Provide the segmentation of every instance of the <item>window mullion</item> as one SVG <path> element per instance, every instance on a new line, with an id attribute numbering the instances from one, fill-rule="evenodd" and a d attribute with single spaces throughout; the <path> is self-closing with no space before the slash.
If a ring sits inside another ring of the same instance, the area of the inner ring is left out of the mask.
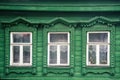
<path id="1" fill-rule="evenodd" d="M 20 65 L 23 65 L 23 45 L 20 45 Z"/>
<path id="2" fill-rule="evenodd" d="M 60 45 L 57 45 L 57 64 L 60 65 Z"/>
<path id="3" fill-rule="evenodd" d="M 99 60 L 100 53 L 99 55 L 99 49 L 100 45 L 96 45 L 97 49 L 96 50 L 96 63 L 98 66 L 100 61 Z"/>

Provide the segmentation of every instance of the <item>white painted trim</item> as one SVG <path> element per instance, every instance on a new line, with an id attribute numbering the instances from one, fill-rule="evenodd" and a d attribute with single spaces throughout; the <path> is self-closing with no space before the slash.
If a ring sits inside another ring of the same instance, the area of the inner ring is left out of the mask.
<path id="1" fill-rule="evenodd" d="M 68 43 L 70 43 L 70 33 L 68 32 L 49 32 L 48 35 L 48 43 L 53 43 L 51 42 L 50 41 L 50 34 L 66 34 L 64 33 L 68 34 Z M 67 43 L 65 42 L 56 42 L 59 43 Z"/>
<path id="2" fill-rule="evenodd" d="M 94 31 L 96 32 L 92 31 L 94 32 L 87 32 L 87 39 L 86 52 L 86 62 L 87 66 L 109 66 L 110 64 L 110 32 L 108 31 L 96 31 L 98 32 Z M 89 33 L 107 33 L 108 35 L 108 42 L 107 43 L 105 42 L 89 42 Z M 99 51 L 100 45 L 107 45 L 108 46 L 108 50 L 106 51 L 108 51 L 107 56 L 107 64 L 100 64 L 99 57 L 100 56 Z M 96 45 L 96 64 L 89 64 L 89 60 L 88 51 L 88 46 L 91 45 Z"/>
<path id="3" fill-rule="evenodd" d="M 57 45 L 57 64 L 60 65 L 60 45 Z"/>
<path id="4" fill-rule="evenodd" d="M 10 36 L 11 40 L 10 38 L 11 42 L 10 40 L 11 44 L 32 44 L 32 32 L 11 32 Z M 13 40 L 13 34 L 30 34 L 30 43 L 14 43 Z"/>
<path id="5" fill-rule="evenodd" d="M 10 44 L 10 66 L 32 66 L 32 32 L 11 32 L 10 37 L 11 42 L 10 40 L 11 43 Z M 26 33 L 30 34 L 30 43 L 13 43 L 13 34 L 17 34 L 15 33 L 19 34 L 23 34 Z M 23 46 L 30 46 L 30 63 L 23 63 Z M 20 59 L 19 57 L 20 61 L 19 59 L 20 62 L 18 63 L 14 63 L 13 60 L 13 46 L 19 46 L 20 48 Z"/>
<path id="6" fill-rule="evenodd" d="M 69 53 L 70 55 L 70 43 L 69 45 L 70 41 L 70 37 L 69 32 L 50 32 L 48 34 L 48 52 L 47 50 L 48 54 L 48 57 L 47 62 L 48 66 L 68 66 L 70 62 L 69 60 L 70 60 L 69 56 L 70 57 Z M 66 33 L 68 36 L 68 42 L 50 42 L 50 35 L 51 33 L 54 34 L 65 34 Z M 60 64 L 60 46 L 62 45 L 66 45 L 68 48 L 68 55 L 67 53 L 68 60 L 67 64 Z M 50 57 L 49 59 L 50 56 L 50 53 L 49 52 L 51 44 L 52 45 L 57 46 L 57 64 L 50 64 L 49 61 Z"/>
<path id="7" fill-rule="evenodd" d="M 103 43 L 101 42 L 89 42 L 89 33 L 108 33 L 108 43 L 110 43 L 110 32 L 108 31 L 89 31 L 91 32 L 87 32 L 87 43 Z"/>
<path id="8" fill-rule="evenodd" d="M 99 50 L 100 52 L 99 47 L 100 49 L 100 45 L 96 45 L 96 65 L 99 65 L 100 63 L 99 59 L 100 57 Z"/>

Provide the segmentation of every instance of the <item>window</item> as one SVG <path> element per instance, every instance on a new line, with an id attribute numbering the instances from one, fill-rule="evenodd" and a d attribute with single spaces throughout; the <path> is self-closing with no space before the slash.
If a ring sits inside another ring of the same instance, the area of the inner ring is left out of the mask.
<path id="1" fill-rule="evenodd" d="M 10 52 L 11 50 L 10 55 L 10 65 L 13 66 L 31 66 L 32 64 L 32 33 L 30 32 L 11 32 L 11 37 L 10 35 L 11 40 L 10 43 L 11 41 L 10 46 Z"/>
<path id="2" fill-rule="evenodd" d="M 99 31 L 97 32 L 87 32 L 87 61 L 86 61 L 88 66 L 109 66 L 110 62 L 109 63 L 109 58 L 110 54 L 109 56 L 110 52 L 110 33 L 106 31 L 103 32 Z"/>
<path id="3" fill-rule="evenodd" d="M 52 32 L 48 33 L 48 66 L 68 66 L 69 64 L 69 47 L 70 43 L 69 38 L 69 33 L 65 32 Z"/>

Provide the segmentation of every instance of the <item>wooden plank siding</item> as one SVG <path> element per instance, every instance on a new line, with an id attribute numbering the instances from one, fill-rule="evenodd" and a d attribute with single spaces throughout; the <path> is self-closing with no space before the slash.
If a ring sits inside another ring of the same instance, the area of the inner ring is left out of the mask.
<path id="1" fill-rule="evenodd" d="M 15 2 L 12 0 L 8 0 L 9 2 L 8 4 L 6 1 L 2 0 L 0 3 L 0 80 L 120 80 L 120 1 L 116 2 L 113 0 L 98 1 L 94 0 L 96 2 L 92 3 L 91 1 L 87 3 L 83 1 L 82 0 L 77 3 L 71 0 L 70 1 L 70 3 L 63 1 L 59 4 L 57 1 L 56 3 L 48 1 L 48 3 L 38 1 L 38 3 L 34 2 L 31 1 L 33 0 L 28 0 L 23 4 L 23 0 L 19 3 Z M 110 33 L 110 65 L 108 66 L 87 66 L 86 61 L 86 56 L 87 32 L 90 31 L 109 31 Z M 32 39 L 33 43 L 32 44 L 32 66 L 16 66 L 10 66 L 10 32 L 31 32 L 32 34 Z M 66 32 L 70 34 L 70 44 L 69 42 L 70 48 L 70 53 L 69 57 L 70 65 L 68 66 L 48 66 L 47 60 L 48 58 L 48 33 L 50 32 Z M 74 2 L 74 4 L 71 3 Z M 29 1 L 31 2 L 26 2 Z"/>
<path id="2" fill-rule="evenodd" d="M 114 67 L 115 73 L 112 75 L 101 73 L 96 74 L 98 73 L 91 74 L 93 73 L 88 73 L 87 75 L 83 75 L 83 64 L 84 60 L 83 62 L 83 57 L 82 57 L 85 52 L 83 52 L 83 47 L 82 43 L 85 42 L 81 39 L 83 39 L 83 35 L 84 35 L 82 32 L 83 28 L 82 27 L 78 27 L 74 28 L 74 34 L 73 36 L 74 40 L 73 44 L 74 48 L 73 55 L 74 53 L 74 62 L 73 69 L 74 71 L 72 76 L 69 75 L 65 73 L 60 73 L 62 74 L 56 73 L 57 74 L 53 73 L 49 73 L 46 75 L 43 74 L 44 56 L 43 58 L 44 54 L 44 39 L 47 39 L 45 35 L 44 30 L 46 28 L 42 27 L 34 27 L 36 28 L 37 28 L 37 29 L 35 36 L 36 36 L 35 43 L 37 47 L 36 48 L 36 60 L 35 58 L 36 64 L 36 71 L 38 71 L 34 74 L 28 73 L 19 73 L 19 75 L 15 73 L 12 73 L 6 74 L 5 65 L 5 34 L 4 30 L 5 30 L 1 25 L 0 36 L 0 43 L 1 41 L 0 48 L 0 53 L 1 51 L 0 58 L 0 75 L 2 79 L 21 79 L 28 80 L 26 79 L 35 80 L 33 79 L 40 80 L 79 80 L 77 79 L 82 80 L 92 80 L 90 79 L 95 80 L 93 79 L 102 80 L 115 80 L 113 79 L 119 80 L 120 70 L 120 53 L 119 55 L 120 51 L 120 46 L 119 48 L 120 43 L 119 38 L 120 40 L 120 31 L 119 33 L 120 29 L 118 25 L 116 26 L 115 27 L 115 34 L 114 32 L 115 40 L 115 51 L 114 55 L 115 63 Z M 95 73 L 98 70 L 94 70 L 94 67 L 93 69 Z M 21 29 L 23 29 L 22 26 Z M 58 27 L 54 28 L 57 29 L 57 28 Z M 60 24 L 59 26 L 61 26 Z M 96 76 L 98 77 L 95 77 Z"/>

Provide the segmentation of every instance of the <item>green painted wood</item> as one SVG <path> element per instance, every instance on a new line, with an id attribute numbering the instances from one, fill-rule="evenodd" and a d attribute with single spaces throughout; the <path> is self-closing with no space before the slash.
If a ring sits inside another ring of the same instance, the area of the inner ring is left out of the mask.
<path id="1" fill-rule="evenodd" d="M 8 74 L 13 72 L 14 73 L 24 73 L 29 72 L 33 74 L 37 73 L 36 72 L 36 28 L 28 27 L 30 26 L 26 25 L 26 22 L 17 21 L 19 22 L 15 24 L 7 23 L 9 24 L 6 23 L 2 26 L 6 26 L 8 28 L 5 28 L 5 37 L 4 35 L 5 41 L 5 49 L 4 47 L 5 53 L 4 52 L 5 56 L 4 59 L 5 57 L 5 64 L 4 62 L 5 66 L 4 64 L 5 68 L 5 74 Z M 33 49 L 32 52 L 33 50 L 32 55 L 32 66 L 28 67 L 20 67 L 10 66 L 10 32 L 32 32 L 33 35 L 32 40 L 33 42 L 32 47 Z M 9 25 L 12 25 L 12 27 L 9 27 Z"/>
<path id="2" fill-rule="evenodd" d="M 109 11 L 120 11 L 120 4 L 114 5 L 115 4 L 111 5 L 112 4 L 106 5 L 98 5 L 92 4 L 88 6 L 89 5 L 81 5 L 81 7 L 79 3 L 77 7 L 76 3 L 75 5 L 68 5 L 67 6 L 65 5 L 66 6 L 62 5 L 57 4 L 59 5 L 54 5 L 54 4 L 51 6 L 47 6 L 50 4 L 46 5 L 37 5 L 39 6 L 31 5 L 23 5 L 25 6 L 21 5 L 0 5 L 0 10 L 13 10 L 18 11 L 16 10 L 23 11 L 65 11 L 63 12 L 74 11 L 72 12 L 77 11 L 83 11 L 81 12 L 86 11 L 90 11 L 88 12 L 93 11 L 106 11 L 104 12 Z"/>
<path id="3" fill-rule="evenodd" d="M 114 35 L 115 31 L 114 26 L 105 25 L 107 26 L 103 25 L 104 21 L 103 22 L 101 21 L 99 22 L 98 20 L 97 24 L 96 22 L 94 26 L 94 23 L 92 26 L 94 27 L 88 27 L 89 24 L 84 25 L 87 26 L 83 28 L 82 32 L 83 36 L 82 34 L 83 38 L 82 39 L 83 47 L 82 45 L 83 51 L 84 52 L 82 56 L 83 57 L 82 61 L 83 60 L 82 64 L 83 68 L 82 73 L 83 71 L 84 76 L 85 74 L 90 72 L 91 73 L 106 73 L 106 72 L 111 74 L 109 75 L 114 75 L 115 70 L 114 69 L 115 64 L 113 63 L 115 62 L 114 57 L 115 57 L 114 52 L 115 48 L 115 44 L 114 41 L 115 43 Z M 86 64 L 86 54 L 85 56 L 86 52 L 86 48 L 87 34 L 86 35 L 87 31 L 102 31 L 100 30 L 105 31 L 110 31 L 111 33 L 111 37 L 110 38 L 111 42 L 110 46 L 111 44 L 110 52 L 110 56 L 111 54 L 110 59 L 110 69 L 109 67 L 105 68 L 107 67 L 101 67 L 103 68 L 99 67 L 94 67 L 96 68 L 91 67 L 87 67 Z"/>
<path id="4" fill-rule="evenodd" d="M 4 62 L 0 62 L 0 64 L 3 64 L 0 67 L 0 71 L 2 79 L 18 79 L 25 80 L 30 79 L 32 80 L 34 78 L 37 80 L 37 79 L 50 80 L 49 76 L 50 76 L 52 80 L 56 79 L 64 80 L 66 79 L 71 80 L 82 79 L 80 80 L 99 79 L 94 77 L 95 76 L 101 77 L 100 78 L 100 80 L 119 79 L 120 69 L 119 51 L 119 27 L 115 27 L 113 21 L 112 23 L 107 19 L 103 17 L 91 19 L 90 21 L 84 22 L 79 22 L 83 24 L 75 23 L 70 23 L 64 20 L 60 19 L 56 19 L 48 23 L 43 23 L 45 24 L 40 25 L 36 23 L 29 22 L 29 21 L 23 18 L 19 18 L 9 22 L 3 22 L 2 24 L 0 38 L 1 36 L 0 41 L 4 43 L 3 37 L 7 43 L 8 45 L 9 41 L 9 35 L 9 31 L 33 31 L 33 33 L 35 29 L 35 32 L 33 38 L 34 42 L 36 45 L 36 50 L 34 51 L 36 55 L 35 59 L 33 63 L 36 63 L 36 66 L 34 66 L 36 69 L 36 74 L 33 74 L 29 73 L 29 70 L 33 70 L 31 68 L 27 68 L 21 67 L 23 68 L 8 67 L 10 68 L 4 67 Z M 85 53 L 84 48 L 84 44 L 86 40 L 85 38 L 86 34 L 85 32 L 89 30 L 89 31 L 96 30 L 110 30 L 111 32 L 111 42 L 112 40 L 111 47 L 111 53 L 114 54 L 113 58 L 111 54 L 111 67 L 107 68 L 99 67 L 100 68 L 95 67 L 95 68 L 90 67 L 86 68 L 82 67 L 85 65 L 85 59 L 83 59 Z M 71 35 L 71 56 L 70 60 L 71 64 L 71 67 L 65 68 L 60 67 L 58 68 L 54 67 L 52 68 L 47 67 L 47 55 L 46 57 L 47 51 L 46 47 L 47 39 L 47 33 L 52 31 L 53 32 L 59 31 L 60 32 L 70 31 Z M 9 54 L 9 46 L 5 46 L 7 47 L 5 48 L 4 47 L 0 49 L 2 53 L 2 58 L 1 56 L 0 60 L 2 60 L 6 59 L 7 61 L 6 65 L 9 66 L 9 60 L 9 55 L 6 55 L 7 54 Z M 112 42 L 116 42 L 116 45 L 118 45 L 118 47 L 113 46 L 115 43 Z M 6 43 L 0 45 L 1 47 L 5 45 Z M 8 58 L 5 58 L 4 53 L 4 49 L 6 57 L 8 57 Z M 6 75 L 6 72 L 8 72 L 10 73 Z M 4 35 L 4 31 L 5 29 L 5 33 Z M 114 48 L 116 48 L 115 50 L 114 52 Z M 63 78 L 61 79 L 61 77 L 65 77 Z M 115 31 L 116 28 L 116 33 Z M 14 72 L 16 73 L 11 73 Z M 59 77 L 54 77 L 57 76 Z M 68 78 L 71 77 L 73 78 Z"/>
<path id="5" fill-rule="evenodd" d="M 41 1 L 35 0 L 33 3 L 32 0 L 23 0 L 16 2 L 13 0 L 1 0 L 0 5 L 0 79 L 5 80 L 39 80 L 120 80 L 120 2 L 116 0 L 108 0 L 100 1 L 96 0 L 87 2 L 89 1 L 87 0 L 81 1 L 75 0 L 79 2 L 77 2 L 70 0 L 69 2 L 66 0 L 62 0 L 57 2 L 54 0 L 50 0 L 46 2 L 42 0 Z M 86 64 L 86 46 L 85 48 L 86 40 L 86 31 L 97 31 L 95 30 L 99 31 L 101 30 L 108 31 L 108 29 L 111 33 L 111 37 L 110 38 L 111 42 L 110 55 L 110 63 L 111 63 L 110 67 L 87 67 Z M 9 64 L 10 54 L 9 56 L 10 51 L 9 47 L 10 41 L 10 32 L 13 31 L 31 31 L 33 34 L 33 66 L 31 67 L 11 67 Z M 49 32 L 70 32 L 70 66 L 66 67 L 48 67 L 47 64 L 47 39 L 48 41 L 47 34 Z"/>

